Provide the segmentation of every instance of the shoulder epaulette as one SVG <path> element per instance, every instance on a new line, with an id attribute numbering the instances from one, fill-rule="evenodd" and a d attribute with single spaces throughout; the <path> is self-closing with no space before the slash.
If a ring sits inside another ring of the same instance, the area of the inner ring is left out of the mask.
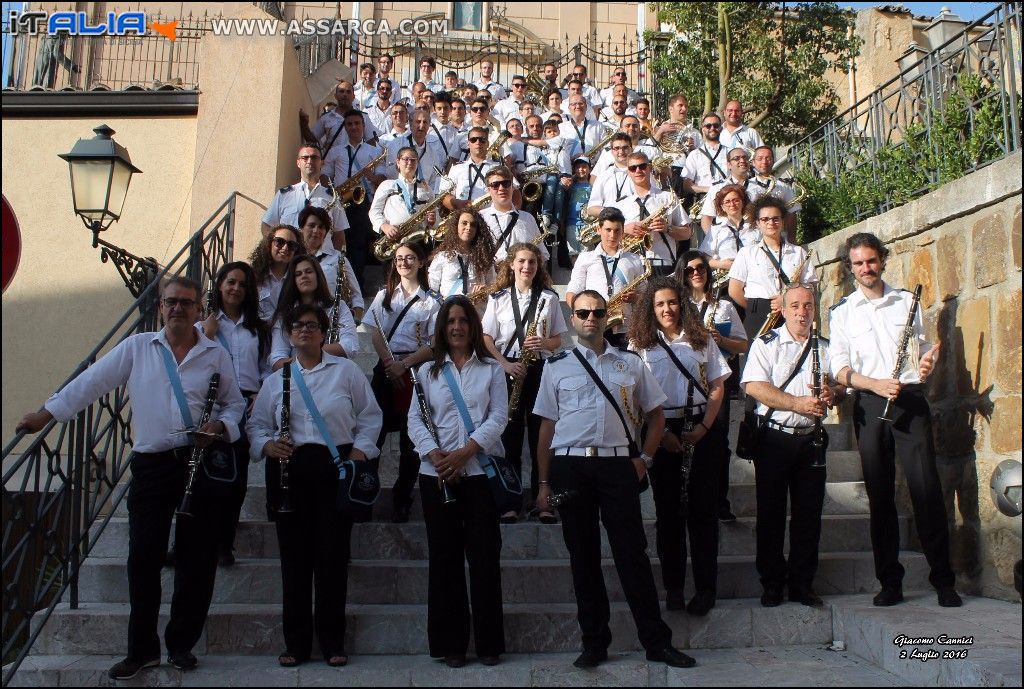
<path id="1" fill-rule="evenodd" d="M 840 301 L 833 305 L 829 308 L 830 311 L 835 309 L 844 303 L 847 299 L 847 297 L 843 297 Z"/>
<path id="2" fill-rule="evenodd" d="M 510 291 L 506 288 L 491 294 L 491 298 L 494 299 L 498 299 Z"/>
<path id="3" fill-rule="evenodd" d="M 560 360 L 564 358 L 569 354 L 570 350 L 565 350 L 560 353 L 546 359 L 545 362 L 550 363 Z"/>
<path id="4" fill-rule="evenodd" d="M 546 292 L 548 292 L 553 294 L 557 297 L 559 296 L 557 292 L 554 289 L 546 287 L 541 291 Z"/>
<path id="5" fill-rule="evenodd" d="M 280 193 L 287 193 L 292 187 L 292 185 L 287 185 L 285 186 L 284 186 L 277 191 Z"/>
<path id="6" fill-rule="evenodd" d="M 767 333 L 759 338 L 763 342 L 767 344 L 779 337 L 778 332 L 772 330 Z"/>
<path id="7" fill-rule="evenodd" d="M 614 348 L 619 352 L 631 354 L 640 358 L 641 358 L 639 353 L 635 351 L 628 349 L 628 346 L 618 346 Z"/>

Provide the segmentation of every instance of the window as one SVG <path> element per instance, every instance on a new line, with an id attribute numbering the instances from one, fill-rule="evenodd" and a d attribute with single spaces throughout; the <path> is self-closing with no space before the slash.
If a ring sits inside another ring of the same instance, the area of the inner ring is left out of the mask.
<path id="1" fill-rule="evenodd" d="M 453 29 L 459 31 L 483 31 L 483 2 L 454 2 L 452 11 Z"/>

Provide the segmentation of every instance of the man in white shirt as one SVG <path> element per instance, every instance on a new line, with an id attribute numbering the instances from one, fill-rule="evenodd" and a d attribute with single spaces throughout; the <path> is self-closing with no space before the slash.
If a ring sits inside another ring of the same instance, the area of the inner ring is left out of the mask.
<path id="1" fill-rule="evenodd" d="M 555 64 L 548 62 L 543 67 L 543 76 L 545 83 L 544 91 L 554 90 L 558 91 L 563 99 L 568 98 L 568 90 L 558 87 L 558 69 Z"/>
<path id="2" fill-rule="evenodd" d="M 526 78 L 522 75 L 518 74 L 513 76 L 511 84 L 511 96 L 496 103 L 493 109 L 493 113 L 500 121 L 505 122 L 509 117 L 519 114 L 520 107 L 525 99 Z"/>
<path id="3" fill-rule="evenodd" d="M 277 191 L 262 219 L 261 230 L 265 237 L 273 227 L 283 224 L 298 228 L 298 215 L 306 206 L 315 205 L 325 208 L 332 203 L 334 194 L 329 187 L 321 185 L 321 175 L 323 164 L 319 149 L 312 145 L 306 145 L 299 148 L 296 163 L 302 177 L 298 183 L 283 187 Z M 331 241 L 336 249 L 343 250 L 347 244 L 345 232 L 349 227 L 347 216 L 340 204 L 336 204 L 330 211 L 333 226 Z"/>
<path id="4" fill-rule="evenodd" d="M 570 118 L 559 125 L 560 137 L 567 142 L 577 141 L 576 148 L 569 153 L 573 159 L 580 154 L 585 154 L 598 144 L 608 133 L 607 127 L 603 124 L 594 120 L 587 119 L 587 101 L 581 94 L 570 95 L 569 104 Z M 595 160 L 601 151 L 595 151 L 592 155 Z"/>
<path id="5" fill-rule="evenodd" d="M 362 63 L 359 70 L 360 80 L 354 87 L 354 104 L 360 111 L 366 111 L 373 103 L 377 96 L 374 78 L 376 70 L 372 63 Z"/>
<path id="6" fill-rule="evenodd" d="M 921 308 L 909 319 L 916 301 L 912 293 L 890 287 L 881 278 L 889 251 L 872 233 L 858 233 L 848 238 L 841 254 L 845 268 L 852 273 L 858 288 L 830 309 L 830 331 L 832 339 L 831 372 L 838 381 L 857 391 L 853 416 L 871 513 L 871 534 L 876 576 L 883 587 L 873 600 L 875 606 L 891 606 L 903 601 L 902 584 L 905 569 L 899 562 L 899 529 L 894 486 L 896 460 L 900 463 L 909 489 L 917 533 L 931 570 L 929 577 L 941 607 L 959 607 L 963 603 L 955 589 L 955 574 L 951 566 L 947 516 L 936 466 L 930 405 L 923 385 L 937 362 L 940 344 L 932 346 L 926 339 Z M 906 340 L 906 359 L 901 361 L 899 347 Z M 909 338 L 904 339 L 909 321 Z"/>
<path id="7" fill-rule="evenodd" d="M 701 225 L 705 234 L 713 224 L 721 220 L 715 212 L 715 198 L 719 190 L 729 184 L 737 185 L 743 187 L 750 202 L 753 201 L 765 191 L 756 184 L 752 184 L 749 177 L 750 165 L 750 158 L 746 148 L 736 147 L 727 152 L 727 165 L 728 177 L 714 182 L 705 196 L 701 211 Z"/>
<path id="8" fill-rule="evenodd" d="M 582 91 L 588 102 L 591 109 L 591 116 L 596 118 L 604 104 L 603 100 L 599 91 L 588 82 L 588 75 L 586 65 L 578 64 L 573 67 L 572 74 L 572 78 L 579 81 L 583 84 Z"/>
<path id="9" fill-rule="evenodd" d="M 304 141 L 315 141 L 319 143 L 325 162 L 335 146 L 343 146 L 349 143 L 344 125 L 345 114 L 354 107 L 354 91 L 352 82 L 340 79 L 335 89 L 335 108 L 321 116 L 311 129 L 308 116 L 300 107 L 299 114 L 300 132 Z M 363 141 L 370 142 L 377 138 L 378 133 L 367 113 L 361 113 L 363 120 Z"/>
<path id="10" fill-rule="evenodd" d="M 391 116 L 391 110 L 394 102 L 393 95 L 393 84 L 391 80 L 386 78 L 377 80 L 376 85 L 376 96 L 374 100 L 368 107 L 364 109 L 381 138 L 392 129 Z"/>
<path id="11" fill-rule="evenodd" d="M 405 137 L 409 134 L 409 120 L 410 116 L 409 111 L 404 102 L 401 101 L 391 106 L 390 111 L 390 126 L 387 132 L 380 137 L 379 143 L 384 146 L 397 139 L 401 139 Z"/>
<path id="12" fill-rule="evenodd" d="M 390 74 L 394 64 L 394 57 L 389 53 L 385 53 L 377 59 L 377 77 L 375 81 L 375 85 L 386 79 L 392 83 L 392 89 L 390 97 L 392 104 L 398 102 L 401 97 L 401 84 L 397 79 Z"/>
<path id="13" fill-rule="evenodd" d="M 537 244 L 537 239 L 541 233 L 534 216 L 526 212 L 520 212 L 513 203 L 513 174 L 507 167 L 497 166 L 486 172 L 486 182 L 491 200 L 490 208 L 480 212 L 492 235 L 496 249 L 495 263 L 502 261 L 506 257 L 509 247 L 520 242 Z M 538 246 L 545 262 L 549 257 L 549 251 L 542 241 Z"/>
<path id="14" fill-rule="evenodd" d="M 385 144 L 388 151 L 387 164 L 387 175 L 391 180 L 398 177 L 397 159 L 399 150 L 405 146 L 412 147 L 416 152 L 419 160 L 416 169 L 416 178 L 418 182 L 424 182 L 431 193 L 436 193 L 439 176 L 437 170 L 443 169 L 447 161 L 440 139 L 434 134 L 430 127 L 430 113 L 425 110 L 415 110 L 412 120 L 411 132 L 405 136 L 393 139 Z"/>
<path id="15" fill-rule="evenodd" d="M 489 59 L 485 59 L 480 64 L 480 76 L 473 84 L 480 90 L 487 90 L 491 95 L 495 102 L 505 99 L 507 95 L 506 91 L 502 85 L 492 80 L 492 76 L 494 67 L 493 61 Z"/>
<path id="16" fill-rule="evenodd" d="M 487 130 L 481 127 L 473 127 L 467 134 L 466 140 L 470 151 L 465 162 L 453 166 L 448 175 L 455 185 L 443 202 L 446 208 L 452 211 L 460 210 L 487 193 L 486 174 L 490 169 L 497 166 L 497 162 L 486 158 L 487 145 Z"/>
<path id="17" fill-rule="evenodd" d="M 427 90 L 434 92 L 442 90 L 442 85 L 438 82 L 434 80 L 434 74 L 436 70 L 436 59 L 431 56 L 425 56 L 420 61 L 420 77 L 419 81 L 424 84 Z"/>
<path id="18" fill-rule="evenodd" d="M 710 113 L 702 119 L 703 142 L 687 155 L 683 171 L 683 188 L 688 193 L 706 193 L 714 182 L 728 177 L 726 166 L 728 149 L 720 143 L 721 117 L 715 113 Z"/>
<path id="19" fill-rule="evenodd" d="M 626 85 L 627 74 L 625 68 L 621 67 L 616 67 L 612 75 L 611 84 L 606 88 L 601 90 L 600 93 L 603 102 L 606 106 L 610 104 L 611 98 L 617 86 L 622 86 L 625 90 L 625 95 L 627 96 L 628 106 L 634 106 L 639 98 L 638 94 Z"/>
<path id="20" fill-rule="evenodd" d="M 158 666 L 161 658 L 158 624 L 161 593 L 161 570 L 166 555 L 172 519 L 184 493 L 193 445 L 205 449 L 215 440 L 238 441 L 245 406 L 228 351 L 198 332 L 194 326 L 202 311 L 199 285 L 186 277 L 174 277 L 162 288 L 159 311 L 165 324 L 163 330 L 129 336 L 46 401 L 41 410 L 24 416 L 15 429 L 34 434 L 53 420 L 68 422 L 95 400 L 121 386 L 126 386 L 132 414 L 131 484 L 127 501 L 129 509 L 128 588 L 130 601 L 127 657 L 112 667 L 107 675 L 116 680 L 133 678 L 140 670 Z M 180 670 L 194 670 L 198 661 L 191 651 L 203 633 L 213 590 L 219 546 L 217 530 L 210 528 L 224 507 L 211 499 L 191 500 L 192 516 L 179 516 L 176 525 L 174 591 L 165 637 L 170 663 Z M 213 376 L 220 375 L 209 420 L 200 427 Z"/>
<path id="21" fill-rule="evenodd" d="M 736 100 L 732 100 L 727 103 L 724 111 L 725 117 L 725 125 L 721 132 L 721 144 L 729 149 L 736 147 L 743 147 L 751 151 L 765 144 L 757 131 L 743 123 L 744 112 L 741 103 Z"/>
<path id="22" fill-rule="evenodd" d="M 796 195 L 792 179 L 785 180 L 776 178 L 773 174 L 775 163 L 775 155 L 769 146 L 763 145 L 754 149 L 752 164 L 754 174 L 750 179 L 751 186 L 756 186 L 760 192 L 770 193 L 786 203 L 788 210 L 785 227 L 788 237 L 795 238 L 797 226 L 797 216 L 801 207 L 799 203 L 794 203 Z"/>

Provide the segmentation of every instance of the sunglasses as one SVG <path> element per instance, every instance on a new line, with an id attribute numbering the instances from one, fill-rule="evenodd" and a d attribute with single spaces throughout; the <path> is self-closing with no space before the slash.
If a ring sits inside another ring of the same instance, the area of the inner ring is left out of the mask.
<path id="1" fill-rule="evenodd" d="M 525 87 L 525 83 L 513 83 L 511 84 L 513 88 L 523 88 Z"/>
<path id="2" fill-rule="evenodd" d="M 716 123 L 708 123 L 702 125 L 702 128 L 709 129 L 721 129 L 722 124 Z"/>
<path id="3" fill-rule="evenodd" d="M 481 106 L 476 106 L 469 109 L 473 112 L 487 112 L 488 108 Z"/>
<path id="4" fill-rule="evenodd" d="M 697 266 L 686 266 L 684 270 L 684 275 L 689 276 L 698 273 L 703 273 L 705 269 L 703 265 Z"/>
<path id="5" fill-rule="evenodd" d="M 607 313 L 607 308 L 599 308 L 597 309 L 577 309 L 572 313 L 579 319 L 583 321 L 588 320 L 592 313 L 596 319 L 602 319 L 606 317 Z"/>
<path id="6" fill-rule="evenodd" d="M 500 181 L 490 182 L 487 186 L 491 189 L 509 189 L 512 185 L 511 180 L 498 180 Z"/>
<path id="7" fill-rule="evenodd" d="M 638 164 L 628 165 L 627 168 L 630 172 L 645 171 L 649 168 L 649 163 L 642 163 Z"/>
<path id="8" fill-rule="evenodd" d="M 474 136 L 467 139 L 469 143 L 475 143 L 486 142 L 488 138 L 481 136 Z"/>
<path id="9" fill-rule="evenodd" d="M 274 248 L 278 249 L 287 248 L 291 251 L 296 251 L 300 249 L 299 243 L 293 240 L 289 240 L 279 237 L 275 237 L 272 241 Z"/>
<path id="10" fill-rule="evenodd" d="M 291 323 L 291 330 L 293 333 L 302 332 L 312 332 L 320 330 L 320 324 L 316 321 L 297 321 Z"/>

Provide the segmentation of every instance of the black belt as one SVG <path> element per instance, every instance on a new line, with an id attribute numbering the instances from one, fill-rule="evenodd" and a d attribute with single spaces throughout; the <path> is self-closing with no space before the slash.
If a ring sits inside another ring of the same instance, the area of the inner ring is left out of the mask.
<path id="1" fill-rule="evenodd" d="M 764 420 L 762 417 L 762 423 L 764 423 L 768 429 L 798 437 L 810 435 L 815 429 L 814 425 L 798 427 L 785 425 L 771 420 Z"/>
<path id="2" fill-rule="evenodd" d="M 144 452 L 134 452 L 132 457 L 144 459 L 161 459 L 165 460 L 170 459 L 175 459 L 188 461 L 191 457 L 193 446 L 186 445 L 159 452 L 150 453 Z"/>

